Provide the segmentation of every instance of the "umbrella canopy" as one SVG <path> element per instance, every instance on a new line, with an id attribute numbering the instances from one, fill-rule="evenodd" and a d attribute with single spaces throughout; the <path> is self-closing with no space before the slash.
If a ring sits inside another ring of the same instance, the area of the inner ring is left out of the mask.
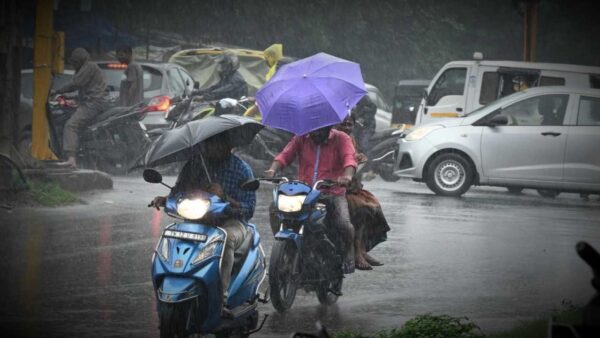
<path id="1" fill-rule="evenodd" d="M 286 130 L 301 135 L 323 127 L 340 123 L 349 113 L 350 109 L 367 93 L 362 76 L 359 64 L 323 53 L 315 55 L 283 66 L 277 72 L 257 93 L 256 97 L 262 116 L 262 120 L 265 125 Z"/>
<path id="2" fill-rule="evenodd" d="M 146 167 L 150 167 L 173 162 L 186 160 L 192 157 L 196 151 L 195 146 L 205 140 L 220 133 L 227 133 L 232 147 L 246 145 L 252 142 L 253 138 L 264 126 L 260 123 L 250 118 L 234 115 L 223 115 L 219 116 L 213 116 L 190 122 L 180 127 L 167 131 L 152 143 L 146 154 L 144 162 Z"/>

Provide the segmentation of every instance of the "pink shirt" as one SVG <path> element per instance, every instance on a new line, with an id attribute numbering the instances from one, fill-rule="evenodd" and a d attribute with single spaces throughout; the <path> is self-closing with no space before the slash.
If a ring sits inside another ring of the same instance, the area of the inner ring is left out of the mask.
<path id="1" fill-rule="evenodd" d="M 357 163 L 355 157 L 355 150 L 351 138 L 346 134 L 340 131 L 332 129 L 326 142 L 320 145 L 320 153 L 317 174 L 317 180 L 326 179 L 336 180 L 339 177 L 344 175 L 345 168 L 350 167 L 357 168 Z M 298 179 L 311 185 L 314 184 L 313 179 L 316 161 L 317 150 L 317 146 L 308 135 L 293 137 L 280 154 L 275 157 L 275 161 L 277 161 L 284 167 L 293 162 L 296 157 L 298 157 L 299 163 L 299 170 Z M 347 190 L 343 187 L 336 186 L 323 191 L 333 195 L 344 195 Z"/>

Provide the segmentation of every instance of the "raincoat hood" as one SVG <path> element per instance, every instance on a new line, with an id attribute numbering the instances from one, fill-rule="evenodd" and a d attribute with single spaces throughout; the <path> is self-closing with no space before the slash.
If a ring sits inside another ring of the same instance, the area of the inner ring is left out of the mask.
<path id="1" fill-rule="evenodd" d="M 76 48 L 72 53 L 70 58 L 69 61 L 77 71 L 81 68 L 82 65 L 88 61 L 89 61 L 90 57 L 89 53 L 84 49 L 82 48 Z"/>
<path id="2" fill-rule="evenodd" d="M 283 58 L 283 49 L 282 44 L 274 44 L 264 50 L 264 55 L 266 62 L 270 68 L 268 72 L 265 77 L 267 81 L 273 76 L 277 68 L 277 62 Z"/>

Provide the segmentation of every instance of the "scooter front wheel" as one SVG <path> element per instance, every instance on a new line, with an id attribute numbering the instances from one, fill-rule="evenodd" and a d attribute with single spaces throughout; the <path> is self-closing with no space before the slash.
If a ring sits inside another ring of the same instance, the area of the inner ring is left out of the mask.
<path id="1" fill-rule="evenodd" d="M 284 312 L 290 309 L 293 304 L 296 294 L 297 286 L 294 280 L 294 275 L 297 265 L 298 251 L 294 243 L 289 241 L 276 241 L 273 245 L 269 266 L 269 274 L 270 296 L 273 305 L 278 312 Z"/>
<path id="2" fill-rule="evenodd" d="M 160 335 L 160 338 L 180 338 L 187 337 L 186 328 L 185 313 L 182 308 L 180 304 L 166 304 L 162 303 L 159 307 Z"/>

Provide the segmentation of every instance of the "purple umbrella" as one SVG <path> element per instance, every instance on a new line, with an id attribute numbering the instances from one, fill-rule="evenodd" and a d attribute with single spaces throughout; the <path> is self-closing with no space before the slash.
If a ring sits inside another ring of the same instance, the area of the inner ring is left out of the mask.
<path id="1" fill-rule="evenodd" d="M 340 123 L 363 96 L 367 93 L 361 73 L 359 64 L 335 57 L 325 53 L 320 53 L 310 57 L 285 65 L 279 69 L 273 78 L 258 91 L 256 97 L 262 116 L 263 123 L 268 126 L 286 130 L 299 136 L 320 128 Z"/>

